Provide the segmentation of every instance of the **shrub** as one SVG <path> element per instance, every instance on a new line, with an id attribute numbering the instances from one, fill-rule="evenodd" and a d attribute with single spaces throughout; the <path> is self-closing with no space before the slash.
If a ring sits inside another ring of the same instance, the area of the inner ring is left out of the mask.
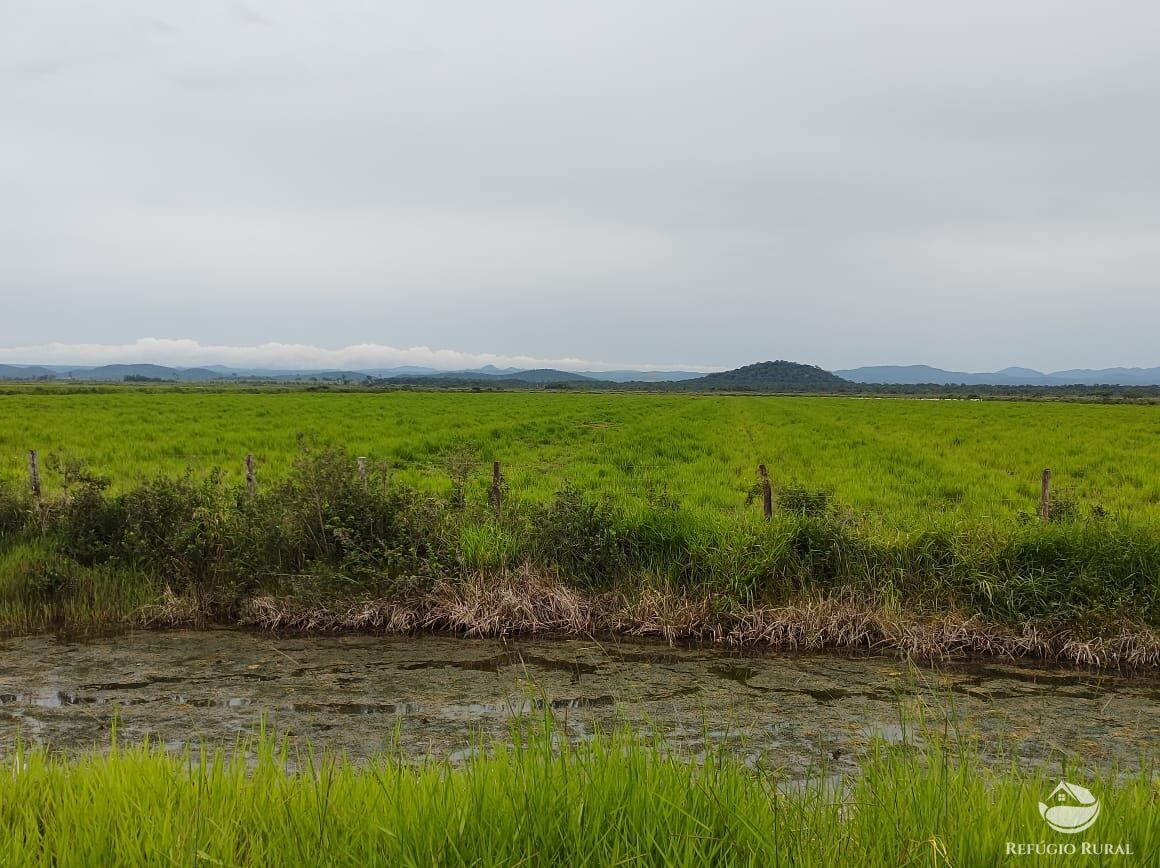
<path id="1" fill-rule="evenodd" d="M 548 564 L 560 570 L 565 578 L 585 586 L 607 584 L 622 573 L 626 565 L 624 541 L 617 527 L 616 518 L 608 505 L 589 498 L 571 484 L 566 484 L 548 506 L 539 508 L 533 524 L 532 551 Z"/>
<path id="2" fill-rule="evenodd" d="M 239 491 L 230 512 L 234 517 L 226 547 L 234 586 L 247 589 L 266 582 L 302 588 L 313 581 L 334 591 L 383 592 L 397 585 L 399 579 L 450 574 L 456 570 L 455 533 L 449 526 L 446 507 L 431 496 L 388 482 L 385 467 L 370 468 L 364 479 L 354 458 L 336 450 L 305 447 L 285 480 L 250 497 Z"/>
<path id="3" fill-rule="evenodd" d="M 116 506 L 124 524 L 114 546 L 114 557 L 127 563 L 149 565 L 162 572 L 173 589 L 179 591 L 191 590 L 202 599 L 223 591 L 223 587 L 233 575 L 230 552 L 236 533 L 238 516 L 229 492 L 225 490 L 220 473 L 216 472 L 200 482 L 187 475 L 177 479 L 155 478 L 120 496 Z"/>
<path id="4" fill-rule="evenodd" d="M 831 512 L 833 498 L 832 493 L 826 490 L 813 490 L 797 483 L 792 483 L 779 487 L 777 491 L 777 505 L 779 510 L 796 515 L 813 518 L 824 517 Z"/>
<path id="5" fill-rule="evenodd" d="M 62 464 L 65 494 L 59 509 L 54 514 L 54 525 L 61 538 L 62 550 L 79 563 L 85 565 L 105 563 L 117 550 L 119 538 L 125 530 L 125 521 L 118 502 L 107 497 L 108 478 L 91 472 L 78 463 Z"/>

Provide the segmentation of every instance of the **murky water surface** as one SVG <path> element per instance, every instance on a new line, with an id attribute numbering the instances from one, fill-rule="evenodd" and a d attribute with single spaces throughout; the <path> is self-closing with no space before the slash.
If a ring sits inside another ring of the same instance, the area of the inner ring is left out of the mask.
<path id="1" fill-rule="evenodd" d="M 408 753 L 464 757 L 483 733 L 503 735 L 512 716 L 549 705 L 572 738 L 623 722 L 662 733 L 670 742 L 695 749 L 723 742 L 744 756 L 801 777 L 826 760 L 831 773 L 851 770 L 873 736 L 896 740 L 921 714 L 936 727 L 948 719 L 979 739 L 986 755 L 1052 763 L 1077 754 L 1087 764 L 1132 769 L 1160 749 L 1160 680 L 1151 674 L 1133 677 L 996 663 L 912 667 L 892 657 L 733 655 L 714 649 L 685 649 L 653 644 L 567 640 L 506 642 L 438 637 L 282 637 L 232 630 L 133 633 L 89 640 L 30 637 L 0 641 L 0 752 L 9 752 L 18 739 L 72 751 L 105 744 L 115 715 L 121 740 L 136 741 L 149 734 L 174 748 L 201 741 L 231 744 L 266 717 L 268 727 L 298 740 L 363 757 L 396 743 Z"/>

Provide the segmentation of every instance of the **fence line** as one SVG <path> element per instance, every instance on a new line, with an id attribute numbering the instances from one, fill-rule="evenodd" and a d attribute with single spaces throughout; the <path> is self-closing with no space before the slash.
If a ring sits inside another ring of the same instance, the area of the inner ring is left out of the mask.
<path id="1" fill-rule="evenodd" d="M 750 491 L 750 500 L 759 489 L 761 495 L 764 520 L 771 520 L 773 513 L 773 494 L 771 481 L 766 464 L 762 463 L 758 465 L 759 484 Z M 501 507 L 502 493 L 507 484 L 499 461 L 493 461 L 491 480 L 488 495 L 489 504 L 498 517 Z M 1051 509 L 1051 470 L 1045 467 L 1042 472 L 1039 507 L 1039 519 L 1044 522 L 1050 521 Z M 38 500 L 42 498 L 42 486 L 37 449 L 30 449 L 28 453 L 29 486 L 34 497 Z M 255 457 L 252 453 L 246 453 L 243 464 L 245 482 L 249 496 L 256 496 L 258 487 L 258 481 Z M 392 470 L 436 469 L 447 471 L 447 464 L 432 462 L 418 462 L 401 464 L 393 459 L 390 465 Z M 365 488 L 369 482 L 369 456 L 359 456 L 355 459 L 358 474 Z M 525 466 L 534 470 L 546 467 L 558 467 L 560 462 L 530 462 Z M 653 468 L 669 470 L 671 465 L 649 464 L 643 466 Z M 453 478 L 453 485 L 461 486 L 467 481 L 466 477 L 457 482 Z M 458 496 L 462 499 L 464 491 L 460 490 Z"/>

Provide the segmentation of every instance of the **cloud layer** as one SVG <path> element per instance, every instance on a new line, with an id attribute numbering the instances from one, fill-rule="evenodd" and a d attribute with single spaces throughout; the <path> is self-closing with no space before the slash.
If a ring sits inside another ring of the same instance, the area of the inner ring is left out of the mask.
<path id="1" fill-rule="evenodd" d="M 70 344 L 60 343 L 0 348 L 0 362 L 14 364 L 97 365 L 117 363 L 149 363 L 182 367 L 218 364 L 233 367 L 262 369 L 357 370 L 413 365 L 443 370 L 462 370 L 492 365 L 497 367 L 550 368 L 575 371 L 634 370 L 712 370 L 694 365 L 618 364 L 574 358 L 545 359 L 524 355 L 508 355 L 492 353 L 470 353 L 425 347 L 398 348 L 377 344 L 362 344 L 333 349 L 301 344 L 269 343 L 256 346 L 203 345 L 194 340 L 145 338 L 126 344 Z"/>

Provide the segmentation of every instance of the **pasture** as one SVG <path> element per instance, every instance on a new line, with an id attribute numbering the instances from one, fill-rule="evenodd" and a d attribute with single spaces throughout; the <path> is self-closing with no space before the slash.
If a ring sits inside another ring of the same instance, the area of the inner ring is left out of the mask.
<path id="1" fill-rule="evenodd" d="M 543 501 L 566 481 L 625 506 L 663 495 L 689 510 L 727 514 L 761 508 L 748 502 L 759 462 L 768 464 L 775 491 L 794 485 L 831 493 L 834 502 L 865 524 L 885 532 L 937 525 L 1009 523 L 1037 510 L 1041 469 L 1052 468 L 1056 500 L 1086 515 L 1095 510 L 1136 526 L 1160 528 L 1160 406 L 885 399 L 631 394 L 467 393 L 152 392 L 127 389 L 97 394 L 33 393 L 0 395 L 0 477 L 15 485 L 27 484 L 27 449 L 37 449 L 44 458 L 80 459 L 120 489 L 156 475 L 203 474 L 216 467 L 240 480 L 245 454 L 255 454 L 260 480 L 283 476 L 297 453 L 299 435 L 383 462 L 397 480 L 433 490 L 449 489 L 448 455 L 463 452 L 474 466 L 468 488 L 483 497 L 493 461 L 501 461 L 510 498 Z M 47 489 L 60 484 L 50 462 L 44 473 Z"/>

